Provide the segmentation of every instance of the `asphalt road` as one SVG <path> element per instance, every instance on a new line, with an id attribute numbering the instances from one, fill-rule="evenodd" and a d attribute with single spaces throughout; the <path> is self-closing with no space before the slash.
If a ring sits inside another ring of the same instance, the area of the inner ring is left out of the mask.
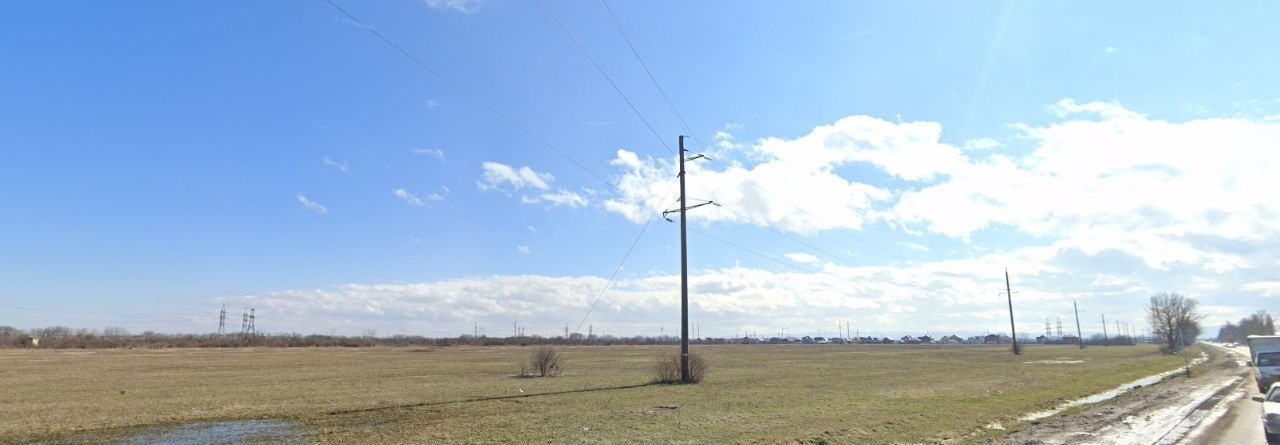
<path id="1" fill-rule="evenodd" d="M 1252 401 L 1252 397 L 1260 396 L 1252 377 L 1252 368 L 1249 368 L 1249 375 L 1235 390 L 1240 397 L 1231 404 L 1228 411 L 1212 425 L 1205 429 L 1203 433 L 1187 442 L 1194 445 L 1208 445 L 1231 444 L 1250 445 L 1266 443 L 1261 421 L 1261 402 Z M 1247 356 L 1247 348 L 1236 348 L 1240 361 L 1244 361 Z"/>

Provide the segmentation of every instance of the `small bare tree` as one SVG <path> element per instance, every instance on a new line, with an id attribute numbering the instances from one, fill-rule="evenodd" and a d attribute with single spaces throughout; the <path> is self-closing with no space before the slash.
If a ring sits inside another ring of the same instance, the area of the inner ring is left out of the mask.
<path id="1" fill-rule="evenodd" d="M 1153 334 L 1164 337 L 1169 352 L 1174 351 L 1188 343 L 1188 336 L 1192 335 L 1192 330 L 1197 336 L 1199 323 L 1204 317 L 1198 310 L 1198 304 L 1195 300 L 1176 293 L 1168 292 L 1161 292 L 1152 296 L 1147 307 L 1147 315 L 1152 328 Z"/>

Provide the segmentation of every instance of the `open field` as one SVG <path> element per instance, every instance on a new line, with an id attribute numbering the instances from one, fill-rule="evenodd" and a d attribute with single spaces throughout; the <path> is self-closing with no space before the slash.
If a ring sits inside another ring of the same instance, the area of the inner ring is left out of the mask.
<path id="1" fill-rule="evenodd" d="M 1160 355 L 1154 346 L 1116 347 L 1029 346 L 1021 357 L 1009 354 L 1006 346 L 725 345 L 696 347 L 713 366 L 705 383 L 692 386 L 648 385 L 650 364 L 661 346 L 565 347 L 565 374 L 555 378 L 513 378 L 533 348 L 501 347 L 314 349 L 0 350 L 0 443 L 121 438 L 143 426 L 223 419 L 281 419 L 297 421 L 299 443 L 972 443 L 996 433 L 984 427 L 994 422 L 1016 429 L 1018 416 L 1180 365 L 1181 357 Z"/>

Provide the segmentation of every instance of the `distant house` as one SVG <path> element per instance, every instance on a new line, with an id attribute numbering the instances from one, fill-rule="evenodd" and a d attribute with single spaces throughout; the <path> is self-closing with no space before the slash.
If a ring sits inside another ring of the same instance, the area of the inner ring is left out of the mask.
<path id="1" fill-rule="evenodd" d="M 1065 335 L 1067 336 L 1062 337 L 1062 341 L 1067 344 L 1074 344 L 1079 343 L 1079 337 L 1070 335 Z"/>
<path id="2" fill-rule="evenodd" d="M 919 344 L 920 340 L 910 335 L 905 335 L 900 339 L 900 343 L 905 344 Z"/>
<path id="3" fill-rule="evenodd" d="M 880 342 L 883 344 L 894 344 L 895 342 L 894 340 L 888 337 L 884 337 Z"/>
<path id="4" fill-rule="evenodd" d="M 919 337 L 918 339 L 920 343 L 929 344 L 934 343 L 934 339 L 930 336 L 926 334 L 926 335 Z"/>
<path id="5" fill-rule="evenodd" d="M 1035 338 L 1037 344 L 1045 344 L 1049 342 L 1049 338 L 1043 335 L 1040 335 Z"/>
<path id="6" fill-rule="evenodd" d="M 1001 344 L 1002 342 L 1001 336 L 994 334 L 987 334 L 983 339 L 983 344 Z"/>
<path id="7" fill-rule="evenodd" d="M 805 336 L 801 338 L 801 342 L 808 344 L 814 343 L 814 339 L 809 336 Z"/>
<path id="8" fill-rule="evenodd" d="M 40 340 L 38 337 L 32 337 L 28 336 L 23 338 L 21 344 L 28 347 L 38 347 Z"/>

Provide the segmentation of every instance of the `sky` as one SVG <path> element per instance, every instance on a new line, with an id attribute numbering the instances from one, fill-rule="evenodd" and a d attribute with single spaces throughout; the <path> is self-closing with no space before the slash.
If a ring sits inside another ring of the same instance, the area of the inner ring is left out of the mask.
<path id="1" fill-rule="evenodd" d="M 1280 313 L 1280 149 L 1280 58 L 1275 57 L 1277 3 L 1199 3 L 945 2 L 764 2 L 407 0 L 401 1 L 139 2 L 23 2 L 8 5 L 0 44 L 0 324 L 213 333 L 225 305 L 229 332 L 252 307 L 259 332 L 450 336 L 462 334 L 510 335 L 517 324 L 528 334 L 676 335 L 679 328 L 679 224 L 665 221 L 661 211 L 677 208 L 676 155 L 680 134 L 690 155 L 707 155 L 686 165 L 688 202 L 716 201 L 688 212 L 690 317 L 701 336 L 833 335 L 845 323 L 861 335 L 1008 333 L 1007 268 L 1019 333 L 1043 334 L 1046 321 L 1071 329 L 1075 301 L 1086 337 L 1118 322 L 1142 330 L 1144 304 L 1154 292 L 1177 292 L 1199 301 L 1209 329 L 1261 309 Z"/>

